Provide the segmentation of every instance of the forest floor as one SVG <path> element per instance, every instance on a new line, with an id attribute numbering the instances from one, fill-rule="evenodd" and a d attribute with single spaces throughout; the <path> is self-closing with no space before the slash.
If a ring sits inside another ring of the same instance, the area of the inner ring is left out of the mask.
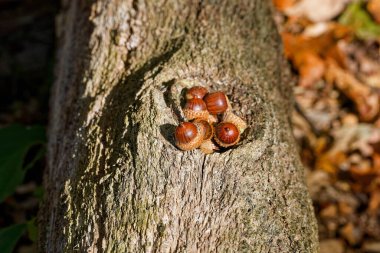
<path id="1" fill-rule="evenodd" d="M 380 48 L 380 0 L 359 1 L 347 0 L 273 0 L 276 7 L 275 17 L 284 45 L 284 52 L 295 74 L 295 109 L 293 115 L 294 134 L 299 144 L 299 151 L 307 172 L 307 181 L 318 221 L 321 246 L 321 253 L 353 253 L 365 252 L 370 253 L 380 252 Z M 49 0 L 0 0 L 0 127 L 16 123 L 24 125 L 47 125 L 49 90 L 53 81 L 54 53 L 55 48 L 54 23 L 58 5 Z M 15 193 L 5 199 L 0 205 L 0 228 L 25 222 L 32 225 L 37 214 L 42 192 L 42 172 L 45 166 L 44 159 L 40 159 L 27 171 L 23 184 L 16 188 Z M 23 235 L 17 246 L 16 252 L 25 253 L 37 253 L 35 241 L 35 226 L 28 226 L 28 232 Z"/>
<path id="2" fill-rule="evenodd" d="M 380 99 L 380 0 L 361 1 L 341 0 L 273 0 L 277 10 L 275 17 L 283 41 L 285 54 L 297 76 L 297 82 L 294 88 L 295 104 L 293 119 L 294 134 L 299 144 L 301 157 L 307 171 L 307 181 L 318 221 L 321 246 L 321 253 L 380 252 Z"/>

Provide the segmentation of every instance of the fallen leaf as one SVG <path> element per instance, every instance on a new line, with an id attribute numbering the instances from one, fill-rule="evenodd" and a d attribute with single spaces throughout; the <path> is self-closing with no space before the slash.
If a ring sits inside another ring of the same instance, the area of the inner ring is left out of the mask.
<path id="1" fill-rule="evenodd" d="M 326 22 L 321 22 L 313 24 L 312 24 L 306 27 L 302 34 L 304 35 L 302 36 L 312 37 L 316 37 L 320 36 L 328 31 L 331 27 L 330 28 L 330 23 Z"/>
<path id="2" fill-rule="evenodd" d="M 377 215 L 379 211 L 380 203 L 380 189 L 375 189 L 377 190 L 372 191 L 370 195 L 370 201 L 369 199 L 368 210 L 369 214 L 373 215 Z"/>
<path id="3" fill-rule="evenodd" d="M 366 84 L 367 84 L 372 87 L 380 89 L 380 71 L 371 74 L 365 75 L 359 74 L 360 78 L 364 80 Z"/>
<path id="4" fill-rule="evenodd" d="M 329 218 L 336 218 L 337 214 L 338 214 L 338 210 L 336 205 L 334 204 L 330 204 L 332 205 L 329 205 L 323 209 L 322 210 L 320 213 L 321 217 L 326 218 L 324 219 Z"/>
<path id="5" fill-rule="evenodd" d="M 354 224 L 350 222 L 341 229 L 340 230 L 341 235 L 348 241 L 350 245 L 356 245 L 362 240 L 363 234 L 360 228 L 357 227 L 353 225 Z"/>
<path id="6" fill-rule="evenodd" d="M 325 55 L 325 58 L 328 59 L 333 59 L 338 65 L 340 67 L 344 69 L 347 69 L 348 62 L 348 58 L 345 52 L 345 48 L 347 47 L 347 42 L 344 40 L 339 40 L 332 46 L 328 49 Z"/>
<path id="7" fill-rule="evenodd" d="M 288 8 L 289 8 L 295 4 L 295 0 L 273 0 L 273 3 L 276 8 L 280 11 L 282 11 Z"/>
<path id="8" fill-rule="evenodd" d="M 322 240 L 320 243 L 320 253 L 344 253 L 344 245 L 342 241 L 338 239 L 330 239 L 326 240 Z"/>
<path id="9" fill-rule="evenodd" d="M 318 22 L 327 21 L 333 18 L 341 13 L 348 1 L 349 0 L 317 0 L 319 1 L 311 0 L 302 0 L 293 6 L 285 10 L 285 14 L 289 16 L 304 16 L 314 22 Z"/>
<path id="10" fill-rule="evenodd" d="M 338 203 L 338 207 L 340 215 L 342 215 L 346 216 L 354 213 L 355 209 L 355 208 L 348 203 L 343 201 L 341 201 Z"/>
<path id="11" fill-rule="evenodd" d="M 327 63 L 326 73 L 325 77 L 327 82 L 331 84 L 335 83 L 336 87 L 340 90 L 349 98 L 354 102 L 357 109 L 360 115 L 360 118 L 364 121 L 369 121 L 375 118 L 379 112 L 380 106 L 379 95 L 371 90 L 371 88 L 362 83 L 358 80 L 350 73 L 339 67 L 335 61 L 329 60 Z"/>
<path id="12" fill-rule="evenodd" d="M 372 136 L 377 135 L 380 129 L 375 128 L 370 124 L 361 123 L 356 125 L 344 125 L 340 128 L 332 131 L 332 135 L 335 141 L 328 153 L 334 154 L 339 152 L 348 153 L 355 150 L 359 150 L 364 156 L 371 156 L 373 153 L 373 148 L 370 141 L 371 141 Z"/>
<path id="13" fill-rule="evenodd" d="M 362 252 L 369 253 L 379 253 L 380 251 L 380 241 L 365 241 L 363 244 L 362 249 L 361 247 Z"/>
<path id="14" fill-rule="evenodd" d="M 370 13 L 373 17 L 377 23 L 380 23 L 380 0 L 370 0 L 367 5 L 367 8 Z"/>
<path id="15" fill-rule="evenodd" d="M 311 170 L 306 170 L 306 180 L 309 191 L 312 198 L 313 199 L 317 199 L 320 195 L 324 188 L 328 187 L 331 183 L 331 178 L 330 180 L 329 174 L 324 171 L 319 170 L 309 171 Z"/>
<path id="16" fill-rule="evenodd" d="M 298 69 L 300 76 L 299 82 L 299 86 L 306 87 L 311 87 L 314 83 L 322 78 L 325 72 L 325 66 L 324 62 L 317 54 L 310 51 L 305 50 L 295 55 L 294 60 L 294 66 Z"/>
<path id="17" fill-rule="evenodd" d="M 295 35 L 289 32 L 285 32 L 281 33 L 282 40 L 284 45 L 284 51 L 287 58 L 291 59 L 300 52 L 306 51 L 310 51 L 319 55 L 323 55 L 332 47 L 339 41 L 343 39 L 350 39 L 350 30 L 343 26 L 338 24 L 329 23 L 326 31 L 318 36 L 308 36 L 305 34 Z"/>
<path id="18" fill-rule="evenodd" d="M 343 152 L 328 152 L 328 153 L 318 156 L 315 164 L 315 168 L 319 170 L 322 170 L 329 173 L 333 175 L 337 175 L 340 166 L 347 161 L 347 157 L 345 153 Z"/>
<path id="19" fill-rule="evenodd" d="M 373 158 L 373 166 L 374 170 L 377 175 L 380 175 L 380 154 L 375 153 L 372 158 Z"/>
<path id="20" fill-rule="evenodd" d="M 371 176 L 372 178 L 373 169 L 370 165 L 369 161 L 367 160 L 362 160 L 360 164 L 359 165 L 350 167 L 350 173 L 357 177 L 360 176 Z"/>

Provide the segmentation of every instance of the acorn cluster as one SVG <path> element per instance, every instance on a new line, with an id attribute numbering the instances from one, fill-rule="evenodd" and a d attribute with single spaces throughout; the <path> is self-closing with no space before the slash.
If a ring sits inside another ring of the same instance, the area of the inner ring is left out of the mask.
<path id="1" fill-rule="evenodd" d="M 176 127 L 175 134 L 175 142 L 177 147 L 182 150 L 191 150 L 199 148 L 206 154 L 210 154 L 221 148 L 227 148 L 235 145 L 239 142 L 241 134 L 243 133 L 247 126 L 246 122 L 232 112 L 232 108 L 226 95 L 221 91 L 209 93 L 205 87 L 195 86 L 187 90 L 186 95 L 186 103 L 183 109 L 184 114 L 188 121 L 182 122 Z"/>

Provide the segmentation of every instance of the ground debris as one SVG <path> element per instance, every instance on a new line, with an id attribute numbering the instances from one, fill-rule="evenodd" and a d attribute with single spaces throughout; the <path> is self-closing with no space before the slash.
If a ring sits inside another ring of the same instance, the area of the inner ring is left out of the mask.
<path id="1" fill-rule="evenodd" d="M 380 44 L 380 0 L 358 1 L 314 1 L 310 0 L 288 1 L 274 0 L 277 10 L 276 19 L 284 44 L 284 52 L 298 76 L 298 84 L 294 89 L 296 105 L 292 118 L 295 138 L 299 142 L 301 158 L 307 169 L 307 182 L 314 205 L 319 225 L 321 252 L 380 252 Z"/>

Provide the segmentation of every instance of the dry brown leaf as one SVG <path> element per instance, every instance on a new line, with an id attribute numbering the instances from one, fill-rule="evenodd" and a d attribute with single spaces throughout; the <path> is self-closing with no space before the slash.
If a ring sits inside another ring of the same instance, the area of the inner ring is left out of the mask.
<path id="1" fill-rule="evenodd" d="M 373 173 L 373 169 L 370 165 L 369 161 L 365 161 L 367 162 L 363 162 L 357 166 L 352 166 L 350 169 L 351 174 L 352 174 L 357 177 L 360 176 L 364 176 L 371 175 L 371 177 Z"/>
<path id="2" fill-rule="evenodd" d="M 362 240 L 363 234 L 360 228 L 353 225 L 351 222 L 346 225 L 340 230 L 341 235 L 348 241 L 350 245 L 356 245 Z"/>
<path id="3" fill-rule="evenodd" d="M 344 40 L 340 40 L 327 50 L 325 57 L 327 59 L 333 59 L 341 68 L 346 69 L 347 67 L 348 58 L 344 51 L 344 50 L 347 46 L 347 42 Z"/>
<path id="4" fill-rule="evenodd" d="M 288 8 L 289 8 L 295 4 L 296 0 L 273 0 L 273 3 L 276 8 L 280 11 L 282 11 Z"/>
<path id="5" fill-rule="evenodd" d="M 337 175 L 339 168 L 343 163 L 347 161 L 347 157 L 345 153 L 343 152 L 330 152 L 322 155 L 318 156 L 316 161 L 315 168 L 319 170 L 322 170 L 329 173 L 333 175 Z"/>
<path id="6" fill-rule="evenodd" d="M 326 51 L 333 45 L 334 45 L 337 40 L 333 31 L 329 30 L 330 31 L 316 37 L 310 37 L 303 35 L 295 35 L 291 33 L 285 32 L 281 33 L 284 45 L 285 53 L 287 58 L 291 59 L 300 52 L 306 51 L 310 51 L 314 53 L 319 55 Z"/>
<path id="7" fill-rule="evenodd" d="M 324 219 L 331 218 L 336 218 L 336 217 L 338 213 L 338 209 L 336 205 L 335 204 L 331 204 L 327 206 L 328 207 L 323 208 L 321 212 L 320 213 L 321 217 L 326 218 Z"/>
<path id="8" fill-rule="evenodd" d="M 366 84 L 367 84 L 372 87 L 380 89 L 380 71 L 374 73 L 366 75 L 360 75 L 360 78 L 364 80 Z"/>
<path id="9" fill-rule="evenodd" d="M 380 154 L 375 153 L 372 158 L 373 158 L 373 164 L 374 170 L 377 175 L 380 175 Z"/>
<path id="10" fill-rule="evenodd" d="M 359 113 L 360 117 L 363 121 L 369 121 L 375 118 L 379 112 L 380 106 L 379 96 L 376 92 L 372 92 L 371 88 L 362 83 L 358 80 L 350 73 L 339 67 L 337 63 L 333 60 L 329 59 L 327 62 L 327 66 L 325 78 L 328 83 L 333 84 L 355 103 L 355 105 Z"/>
<path id="11" fill-rule="evenodd" d="M 299 85 L 303 87 L 309 87 L 322 78 L 326 70 L 324 59 L 326 57 L 332 58 L 343 67 L 345 66 L 345 56 L 340 48 L 342 45 L 336 43 L 346 36 L 349 32 L 337 24 L 328 24 L 323 29 L 323 34 L 318 33 L 318 36 L 312 37 L 304 35 L 306 34 L 297 35 L 287 32 L 282 32 L 282 37 L 284 45 L 284 51 L 287 58 L 291 60 L 294 66 L 299 72 L 300 76 Z"/>
<path id="12" fill-rule="evenodd" d="M 327 137 L 323 136 L 319 138 L 318 138 L 315 144 L 314 151 L 317 156 L 321 154 L 325 151 L 327 147 L 328 141 Z"/>
<path id="13" fill-rule="evenodd" d="M 331 23 L 327 22 L 318 22 L 320 23 L 315 23 L 307 26 L 303 32 L 303 36 L 310 37 L 317 37 L 327 32 L 331 29 Z"/>
<path id="14" fill-rule="evenodd" d="M 379 253 L 380 251 L 380 241 L 365 241 L 363 244 L 362 248 L 362 252 L 369 253 Z"/>
<path id="15" fill-rule="evenodd" d="M 338 207 L 340 215 L 342 215 L 346 216 L 351 214 L 354 213 L 355 209 L 354 207 L 350 205 L 351 204 L 344 201 L 340 201 L 338 204 Z"/>
<path id="16" fill-rule="evenodd" d="M 320 195 L 321 191 L 332 184 L 329 174 L 324 171 L 319 170 L 309 171 L 311 170 L 306 170 L 306 180 L 309 191 L 311 196 L 314 200 L 318 198 Z"/>
<path id="17" fill-rule="evenodd" d="M 299 86 L 305 87 L 309 87 L 322 78 L 325 72 L 325 65 L 323 60 L 316 54 L 310 51 L 303 51 L 295 55 L 294 60 L 294 66 L 298 69 L 300 76 L 299 82 Z"/>
<path id="18" fill-rule="evenodd" d="M 374 151 L 371 144 L 373 136 L 377 136 L 380 130 L 380 129 L 374 127 L 370 124 L 361 123 L 356 125 L 344 125 L 340 128 L 332 131 L 332 135 L 335 141 L 332 147 L 328 153 L 334 154 L 339 152 L 348 153 L 352 151 L 359 150 L 361 154 L 367 157 L 372 155 Z"/>
<path id="19" fill-rule="evenodd" d="M 313 0 L 302 0 L 290 8 L 286 9 L 285 14 L 289 16 L 304 16 L 314 22 L 318 22 L 327 21 L 333 18 L 342 12 L 345 6 L 350 0 L 317 0 L 319 1 Z"/>
<path id="20" fill-rule="evenodd" d="M 344 253 L 344 244 L 342 240 L 333 239 L 330 239 L 326 240 L 322 240 L 320 243 L 320 253 Z"/>
<path id="21" fill-rule="evenodd" d="M 335 43 L 334 42 L 333 34 L 324 35 L 314 38 L 307 37 L 302 35 L 297 36 L 290 33 L 282 33 L 282 39 L 283 37 L 285 55 L 292 61 L 294 66 L 299 72 L 300 76 L 299 85 L 304 87 L 308 87 L 312 85 L 317 81 L 321 79 L 324 74 L 325 70 L 325 65 L 323 61 L 319 55 L 323 50 L 324 48 L 329 47 L 331 43 Z"/>
<path id="22" fill-rule="evenodd" d="M 380 202 L 380 190 L 379 188 L 371 192 L 370 197 L 368 208 L 368 210 L 369 214 L 374 215 L 375 215 L 379 212 Z"/>
<path id="23" fill-rule="evenodd" d="M 374 19 L 377 23 L 380 23 L 380 0 L 370 0 L 367 5 L 367 8 L 369 12 L 370 12 Z"/>

